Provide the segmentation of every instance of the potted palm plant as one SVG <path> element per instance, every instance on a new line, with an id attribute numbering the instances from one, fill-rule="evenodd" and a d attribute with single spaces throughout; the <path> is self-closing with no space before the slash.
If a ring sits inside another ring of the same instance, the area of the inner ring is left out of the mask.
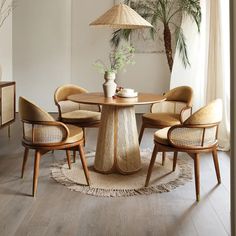
<path id="1" fill-rule="evenodd" d="M 116 90 L 117 86 L 115 82 L 114 81 L 116 77 L 116 75 L 120 70 L 124 69 L 125 66 L 130 64 L 134 64 L 134 47 L 133 47 L 129 45 L 124 45 L 119 48 L 114 49 L 110 52 L 109 57 L 109 64 L 107 65 L 102 61 L 101 60 L 97 60 L 94 64 L 95 68 L 101 73 L 104 74 L 105 83 L 103 84 L 103 88 L 105 97 L 111 97 L 115 95 Z"/>
<path id="2" fill-rule="evenodd" d="M 149 21 L 155 27 L 150 29 L 150 33 L 153 39 L 157 32 L 155 29 L 158 23 L 161 23 L 163 27 L 163 35 L 165 51 L 170 71 L 171 73 L 173 66 L 173 50 L 174 46 L 178 50 L 183 63 L 186 68 L 190 64 L 183 30 L 180 26 L 176 24 L 174 20 L 177 15 L 183 19 L 186 15 L 187 16 L 191 17 L 197 26 L 198 31 L 200 31 L 201 13 L 200 0 L 138 0 L 140 1 L 125 0 L 125 4 L 130 4 L 132 8 Z M 127 29 L 121 29 L 123 30 L 118 30 L 113 33 L 111 41 L 114 46 L 118 46 L 122 38 L 123 39 L 128 40 L 130 35 L 133 30 Z M 171 34 L 170 28 L 174 28 L 174 35 Z M 172 40 L 172 37 L 175 37 L 175 40 Z"/>

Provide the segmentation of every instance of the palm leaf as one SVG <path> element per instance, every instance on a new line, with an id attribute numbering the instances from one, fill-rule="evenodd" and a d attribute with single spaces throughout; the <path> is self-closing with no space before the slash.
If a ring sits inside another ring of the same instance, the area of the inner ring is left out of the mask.
<path id="1" fill-rule="evenodd" d="M 177 5 L 176 1 L 170 0 L 169 0 L 167 4 L 167 10 L 168 8 L 167 17 L 168 19 L 172 13 L 175 9 L 176 4 Z"/>
<path id="2" fill-rule="evenodd" d="M 200 27 L 202 15 L 201 17 L 201 11 L 200 0 L 180 0 L 180 5 L 181 3 L 182 10 L 184 14 L 191 17 L 195 22 L 198 28 L 199 33 L 200 31 Z"/>
<path id="3" fill-rule="evenodd" d="M 155 35 L 157 32 L 155 28 L 155 27 L 157 24 L 158 15 L 156 14 L 154 14 L 151 20 L 151 23 L 154 27 L 150 29 L 150 34 L 152 39 L 154 40 L 155 39 Z"/>
<path id="4" fill-rule="evenodd" d="M 148 0 L 147 1 L 131 2 L 131 8 L 132 8 L 136 11 L 141 15 L 143 14 L 141 13 L 153 13 L 155 10 L 156 9 L 155 2 Z"/>
<path id="5" fill-rule="evenodd" d="M 122 39 L 125 39 L 123 40 L 128 41 L 129 39 L 129 37 L 131 33 L 131 29 L 121 29 L 114 31 L 112 35 L 112 37 L 110 41 L 110 42 L 112 45 L 113 46 L 117 48 L 119 45 Z"/>
<path id="6" fill-rule="evenodd" d="M 190 66 L 190 62 L 188 57 L 186 41 L 183 31 L 184 30 L 180 27 L 176 27 L 176 32 L 175 30 L 177 45 L 176 43 L 176 48 L 179 52 L 179 54 L 182 60 L 182 62 L 185 68 L 188 66 Z"/>
<path id="7" fill-rule="evenodd" d="M 157 17 L 156 19 L 158 20 L 159 19 L 163 24 L 166 20 L 166 13 L 161 6 L 160 2 L 158 0 L 155 5 L 155 9 L 154 13 Z"/>
<path id="8" fill-rule="evenodd" d="M 167 21 L 167 11 L 166 7 L 167 1 L 165 0 L 159 0 L 158 2 L 160 5 L 161 9 L 160 9 L 162 13 L 163 17 L 163 23 L 166 23 Z"/>
<path id="9" fill-rule="evenodd" d="M 138 12 L 142 17 L 146 19 L 146 20 L 151 19 L 155 16 L 156 17 L 156 21 L 158 20 L 162 22 L 166 21 L 165 20 L 165 13 L 163 12 L 163 8 L 162 8 L 159 0 L 154 1 L 152 0 L 149 0 L 145 1 L 141 1 L 134 3 L 131 4 L 132 8 Z"/>
<path id="10" fill-rule="evenodd" d="M 124 0 L 124 4 L 129 5 L 130 5 L 131 0 Z"/>

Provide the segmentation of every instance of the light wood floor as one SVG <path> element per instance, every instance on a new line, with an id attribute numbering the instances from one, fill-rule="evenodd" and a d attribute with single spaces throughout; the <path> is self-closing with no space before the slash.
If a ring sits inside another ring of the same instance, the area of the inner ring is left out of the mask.
<path id="1" fill-rule="evenodd" d="M 70 191 L 65 187 L 55 182 L 50 176 L 50 166 L 54 161 L 64 158 L 64 152 L 57 151 L 53 154 L 47 154 L 41 161 L 39 182 L 37 198 L 30 197 L 32 186 L 33 159 L 29 158 L 24 180 L 20 179 L 20 174 L 23 152 L 21 145 L 21 128 L 19 122 L 13 124 L 11 140 L 7 139 L 7 128 L 0 130 L 0 236 L 52 235 L 107 236 L 113 235 L 122 236 L 142 236 L 146 235 L 169 236 L 192 236 L 197 235 L 201 236 L 210 235 L 219 236 L 230 235 L 230 159 L 226 153 L 218 152 L 222 178 L 222 184 L 217 186 L 212 158 L 207 155 L 201 155 L 201 200 L 199 204 L 195 202 L 194 182 L 190 182 L 169 193 L 155 194 L 148 196 L 139 196 L 124 198 L 99 198 Z M 95 149 L 97 129 L 89 129 L 87 133 L 87 148 Z M 144 139 L 141 147 L 153 147 L 152 137 L 154 130 L 145 131 Z M 29 156 L 34 157 L 31 151 Z"/>

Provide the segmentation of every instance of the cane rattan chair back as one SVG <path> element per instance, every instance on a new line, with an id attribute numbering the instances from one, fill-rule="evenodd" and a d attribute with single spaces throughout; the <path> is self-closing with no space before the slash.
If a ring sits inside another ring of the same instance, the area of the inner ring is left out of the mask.
<path id="1" fill-rule="evenodd" d="M 23 136 L 22 143 L 25 148 L 24 157 L 22 167 L 22 173 L 21 175 L 23 179 L 25 166 L 28 158 L 29 149 L 34 149 L 35 151 L 34 175 L 33 182 L 33 196 L 35 196 L 37 188 L 39 167 L 39 163 L 41 156 L 51 150 L 66 150 L 68 164 L 71 169 L 70 156 L 69 150 L 79 150 L 81 159 L 83 166 L 85 175 L 88 185 L 89 183 L 89 175 L 83 151 L 83 142 L 84 142 L 82 129 L 76 126 L 72 125 L 66 125 L 60 122 L 55 121 L 54 118 L 45 111 L 32 102 L 25 98 L 21 97 L 19 99 L 19 111 L 20 115 L 23 125 Z"/>
<path id="2" fill-rule="evenodd" d="M 192 115 L 186 120 L 182 124 L 162 129 L 157 131 L 154 136 L 154 142 L 155 144 L 146 180 L 146 186 L 148 185 L 150 178 L 152 169 L 158 152 L 174 152 L 173 171 L 175 170 L 177 161 L 177 156 L 178 152 L 186 152 L 193 158 L 194 162 L 195 175 L 196 197 L 197 201 L 201 200 L 200 199 L 200 181 L 199 164 L 200 166 L 199 154 L 202 152 L 211 152 L 213 156 L 218 183 L 221 183 L 220 173 L 217 154 L 217 150 L 218 142 L 217 138 L 218 132 L 218 127 L 221 121 L 222 117 L 222 101 L 219 99 L 217 99 L 212 102 L 206 106 L 200 109 Z"/>

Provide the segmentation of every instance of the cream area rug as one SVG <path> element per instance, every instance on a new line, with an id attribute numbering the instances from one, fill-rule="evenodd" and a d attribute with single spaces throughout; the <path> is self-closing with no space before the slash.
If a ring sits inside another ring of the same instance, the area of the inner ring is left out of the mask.
<path id="1" fill-rule="evenodd" d="M 154 166 L 150 182 L 148 187 L 144 187 L 146 177 L 151 156 L 151 150 L 144 150 L 141 152 L 142 162 L 142 168 L 139 172 L 130 175 L 112 174 L 102 174 L 94 171 L 93 166 L 95 153 L 93 152 L 86 154 L 87 160 L 87 164 L 89 169 L 91 185 L 87 186 L 81 163 L 78 157 L 76 163 L 73 163 L 70 171 L 66 162 L 67 161 L 54 164 L 51 169 L 52 177 L 58 182 L 64 185 L 71 190 L 95 196 L 104 197 L 114 197 L 129 196 L 168 192 L 192 179 L 192 166 L 191 159 L 186 155 L 188 154 L 179 153 L 178 157 L 177 166 L 175 172 L 172 172 L 172 153 L 168 153 L 164 166 L 161 165 L 161 153 L 159 153 Z"/>

